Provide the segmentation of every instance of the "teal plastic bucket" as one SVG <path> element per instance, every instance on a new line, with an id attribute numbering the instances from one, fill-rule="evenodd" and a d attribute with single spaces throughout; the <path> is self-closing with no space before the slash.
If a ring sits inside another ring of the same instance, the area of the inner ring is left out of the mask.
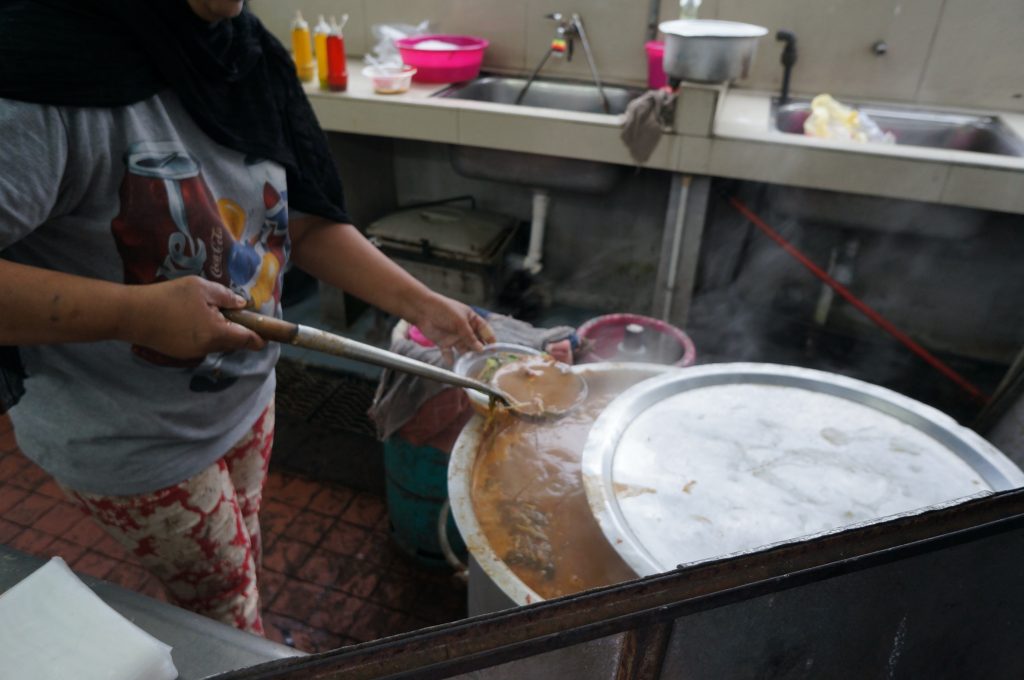
<path id="1" fill-rule="evenodd" d="M 443 567 L 448 565 L 438 539 L 437 525 L 442 507 L 447 499 L 447 474 L 449 454 L 431 446 L 416 446 L 399 438 L 392 438 L 384 442 L 384 463 L 386 478 L 386 494 L 392 539 L 400 549 L 422 565 L 433 567 Z M 456 555 L 465 561 L 467 549 L 450 513 L 447 522 L 447 534 L 449 542 Z"/>

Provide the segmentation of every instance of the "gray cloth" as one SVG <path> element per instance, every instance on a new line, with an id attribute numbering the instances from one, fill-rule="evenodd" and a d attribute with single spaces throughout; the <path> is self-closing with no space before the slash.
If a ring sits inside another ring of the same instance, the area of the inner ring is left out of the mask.
<path id="1" fill-rule="evenodd" d="M 388 370 L 383 371 L 374 401 L 368 414 L 377 426 L 379 439 L 385 440 L 402 428 L 419 410 L 427 401 L 449 386 L 405 373 Z M 550 344 L 570 337 L 575 329 L 565 326 L 542 329 L 507 316 L 491 314 L 486 318 L 499 342 L 516 344 L 543 350 Z M 445 364 L 440 350 L 435 347 L 424 347 L 406 337 L 404 332 L 408 327 L 404 322 L 399 324 L 392 336 L 391 351 L 431 364 L 448 368 Z"/>
<path id="2" fill-rule="evenodd" d="M 671 131 L 673 123 L 676 95 L 669 91 L 661 89 L 649 91 L 630 102 L 627 108 L 620 137 L 628 149 L 635 162 L 641 165 L 648 160 L 659 142 L 663 133 Z"/>
<path id="3" fill-rule="evenodd" d="M 173 94 L 165 92 L 140 103 L 118 108 L 57 107 L 0 100 L 0 130 L 4 161 L 0 169 L 0 257 L 20 263 L 118 283 L 145 283 L 194 273 L 222 282 L 249 298 L 278 292 L 288 246 L 285 171 L 277 164 L 251 159 L 216 144 L 197 128 Z M 280 349 L 274 344 L 262 351 L 210 355 L 196 365 L 174 365 L 117 341 L 100 342 L 21 347 L 27 375 L 25 396 L 10 412 L 22 451 L 59 481 L 80 491 L 116 495 L 148 492 L 184 481 L 217 460 L 248 431 L 274 396 L 274 366 Z M 258 311 L 280 316 L 276 295 L 269 296 Z M 225 226 L 221 213 L 235 217 Z"/>

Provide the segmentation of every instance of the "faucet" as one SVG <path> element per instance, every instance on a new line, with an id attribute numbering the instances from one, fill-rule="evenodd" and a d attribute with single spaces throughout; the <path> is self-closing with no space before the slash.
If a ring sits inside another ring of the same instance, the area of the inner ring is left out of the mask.
<path id="1" fill-rule="evenodd" d="M 793 32 L 786 30 L 779 30 L 776 35 L 776 40 L 785 43 L 780 60 L 784 70 L 779 102 L 779 106 L 785 105 L 789 100 L 790 79 L 792 68 L 795 64 L 797 60 L 796 37 Z"/>
<path id="2" fill-rule="evenodd" d="M 582 45 L 591 73 L 600 95 L 603 109 L 605 113 L 610 113 L 609 103 L 595 65 L 589 42 L 580 15 L 574 12 L 569 18 L 560 13 L 556 12 L 545 16 L 557 23 L 556 36 L 515 100 L 515 104 L 521 104 L 527 92 L 552 53 L 559 57 L 563 56 L 568 61 L 572 60 L 573 53 L 574 39 L 578 37 Z"/>

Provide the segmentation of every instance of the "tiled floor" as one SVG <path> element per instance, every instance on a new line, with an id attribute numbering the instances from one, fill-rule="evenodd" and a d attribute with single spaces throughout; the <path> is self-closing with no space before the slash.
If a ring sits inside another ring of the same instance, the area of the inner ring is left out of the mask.
<path id="1" fill-rule="evenodd" d="M 267 636 L 306 651 L 323 651 L 465 617 L 465 588 L 447 573 L 428 570 L 407 559 L 393 544 L 388 536 L 386 507 L 382 498 L 333 484 L 324 484 L 272 469 L 266 488 L 261 516 L 265 540 L 264 573 L 261 588 Z M 75 571 L 107 580 L 158 599 L 165 599 L 160 585 L 94 523 L 66 501 L 53 480 L 18 451 L 8 419 L 0 415 L 0 543 L 43 557 L 60 555 Z"/>

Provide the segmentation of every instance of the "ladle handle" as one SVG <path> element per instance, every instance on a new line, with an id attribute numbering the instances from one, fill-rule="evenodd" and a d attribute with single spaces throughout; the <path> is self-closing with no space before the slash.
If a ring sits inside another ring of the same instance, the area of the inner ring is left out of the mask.
<path id="1" fill-rule="evenodd" d="M 451 371 L 395 353 L 320 330 L 245 310 L 222 310 L 223 315 L 230 320 L 252 330 L 265 339 L 364 362 L 407 373 L 455 386 L 473 389 L 508 404 L 508 398 L 499 391 L 480 381 L 461 376 Z"/>

